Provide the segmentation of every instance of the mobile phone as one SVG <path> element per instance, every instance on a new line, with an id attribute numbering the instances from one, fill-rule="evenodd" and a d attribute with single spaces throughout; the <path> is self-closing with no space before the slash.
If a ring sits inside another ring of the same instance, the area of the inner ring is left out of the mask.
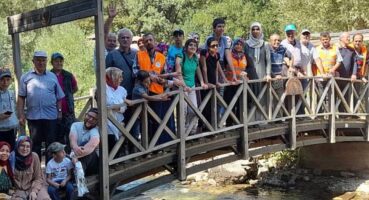
<path id="1" fill-rule="evenodd" d="M 7 111 L 3 114 L 10 115 L 14 112 L 8 111 Z"/>

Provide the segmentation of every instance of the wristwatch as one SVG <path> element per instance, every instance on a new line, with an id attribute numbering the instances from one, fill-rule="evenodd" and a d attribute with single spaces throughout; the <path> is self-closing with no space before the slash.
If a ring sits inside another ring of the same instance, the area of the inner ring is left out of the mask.
<path id="1" fill-rule="evenodd" d="M 58 112 L 61 112 L 63 110 L 60 108 L 58 108 Z"/>

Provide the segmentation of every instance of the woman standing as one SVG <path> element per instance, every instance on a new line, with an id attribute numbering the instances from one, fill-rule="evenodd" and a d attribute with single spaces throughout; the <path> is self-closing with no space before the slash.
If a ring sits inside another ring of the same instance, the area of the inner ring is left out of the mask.
<path id="1" fill-rule="evenodd" d="M 11 199 L 18 200 L 22 200 L 26 199 L 33 200 L 51 200 L 44 185 L 44 181 L 43 177 L 39 158 L 37 154 L 32 151 L 32 144 L 31 139 L 27 136 L 20 136 L 16 142 L 14 150 L 11 154 L 10 159 L 13 172 L 14 176 L 14 183 L 15 191 Z"/>
<path id="2" fill-rule="evenodd" d="M 249 38 L 246 42 L 244 50 L 247 56 L 249 67 L 247 67 L 247 72 L 249 75 L 250 79 L 265 79 L 269 81 L 271 77 L 271 64 L 270 53 L 269 49 L 264 40 L 264 36 L 262 30 L 261 24 L 257 22 L 251 23 Z M 265 84 L 264 82 L 258 83 L 250 84 L 252 89 L 256 96 L 258 96 L 262 89 Z M 255 117 L 255 121 L 264 120 L 259 110 L 256 109 Z M 267 103 L 267 99 L 265 93 L 259 102 L 263 105 L 265 110 Z"/>
<path id="3" fill-rule="evenodd" d="M 176 70 L 181 76 L 177 77 L 184 82 L 185 88 L 185 93 L 191 101 L 195 108 L 198 108 L 197 102 L 196 91 L 192 90 L 195 86 L 195 78 L 196 74 L 201 86 L 205 89 L 207 88 L 207 85 L 204 83 L 200 68 L 199 67 L 199 63 L 198 58 L 196 54 L 198 46 L 195 39 L 188 39 L 185 43 L 184 49 L 182 53 L 176 55 L 176 63 L 175 61 Z M 193 118 L 197 118 L 194 111 L 185 104 L 186 108 L 185 109 L 185 129 L 187 130 Z M 192 128 L 190 134 L 195 134 L 197 131 L 198 120 L 196 119 L 195 125 Z"/>

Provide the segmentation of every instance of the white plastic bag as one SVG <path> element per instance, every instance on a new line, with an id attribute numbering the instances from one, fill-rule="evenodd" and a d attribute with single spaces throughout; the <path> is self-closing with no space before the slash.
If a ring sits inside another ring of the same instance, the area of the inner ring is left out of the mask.
<path id="1" fill-rule="evenodd" d="M 82 165 L 80 161 L 77 161 L 75 164 L 74 175 L 75 173 L 75 181 L 77 186 L 78 196 L 79 197 L 83 197 L 84 195 L 85 194 L 89 192 L 89 191 L 86 185 L 85 178 L 84 169 L 83 171 Z M 73 158 L 74 156 L 74 152 L 72 152 L 70 156 Z"/>

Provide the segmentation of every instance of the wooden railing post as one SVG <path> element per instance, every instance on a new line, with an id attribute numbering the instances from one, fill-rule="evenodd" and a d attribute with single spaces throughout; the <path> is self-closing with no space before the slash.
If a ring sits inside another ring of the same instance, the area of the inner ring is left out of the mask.
<path id="1" fill-rule="evenodd" d="M 289 126 L 290 126 L 290 138 L 289 138 L 290 143 L 290 147 L 293 151 L 296 147 L 296 139 L 297 135 L 296 122 L 296 97 L 295 95 L 291 95 L 290 102 L 291 100 L 291 118 Z"/>
<path id="2" fill-rule="evenodd" d="M 185 147 L 186 143 L 185 132 L 185 121 L 184 110 L 185 106 L 184 93 L 183 87 L 179 87 L 179 101 L 177 109 L 177 135 L 179 139 L 180 137 L 180 141 L 178 145 L 178 151 L 177 156 L 178 154 L 177 167 L 178 179 L 182 181 L 186 179 L 186 156 Z"/>
<path id="3" fill-rule="evenodd" d="M 245 160 L 249 158 L 249 154 L 248 149 L 249 149 L 248 140 L 248 117 L 247 113 L 248 109 L 247 96 L 247 89 L 248 85 L 246 79 L 243 79 L 243 85 L 242 83 L 243 90 L 241 98 L 241 101 L 239 101 L 240 113 L 240 120 L 242 124 L 243 122 L 243 126 L 240 130 L 241 147 L 241 151 L 242 159 L 246 159 Z"/>
<path id="4" fill-rule="evenodd" d="M 336 115 L 335 102 L 335 79 L 333 76 L 331 79 L 330 91 L 329 94 L 330 94 L 329 97 L 330 107 L 329 105 L 331 116 L 330 114 L 329 123 L 329 142 L 331 143 L 335 143 L 336 129 L 335 119 Z"/>
<path id="5" fill-rule="evenodd" d="M 147 150 L 149 146 L 148 126 L 148 103 L 146 100 L 143 104 L 143 106 L 141 116 L 141 140 L 144 148 Z"/>
<path id="6" fill-rule="evenodd" d="M 365 93 L 364 102 L 365 100 L 365 113 L 367 113 L 366 117 L 365 115 L 366 122 L 365 137 L 365 141 L 369 141 L 369 91 L 364 91 Z M 364 85 L 369 84 L 368 81 L 367 83 L 363 83 Z M 369 77 L 369 73 L 368 75 L 367 79 Z"/>
<path id="7" fill-rule="evenodd" d="M 215 87 L 209 91 L 212 91 L 211 100 L 210 98 L 211 104 L 211 125 L 213 126 L 214 130 L 217 130 L 218 128 L 218 119 L 217 98 L 216 94 L 217 92 L 217 87 Z"/>

